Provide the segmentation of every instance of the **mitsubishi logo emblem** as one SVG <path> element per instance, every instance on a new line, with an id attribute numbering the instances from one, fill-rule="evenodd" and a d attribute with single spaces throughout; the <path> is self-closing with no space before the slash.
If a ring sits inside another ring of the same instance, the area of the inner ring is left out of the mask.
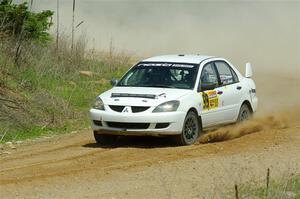
<path id="1" fill-rule="evenodd" d="M 130 107 L 125 107 L 122 112 L 123 113 L 127 113 L 131 112 Z"/>

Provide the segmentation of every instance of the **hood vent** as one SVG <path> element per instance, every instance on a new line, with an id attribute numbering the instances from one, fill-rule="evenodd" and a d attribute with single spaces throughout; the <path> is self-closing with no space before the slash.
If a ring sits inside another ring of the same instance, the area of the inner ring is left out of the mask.
<path id="1" fill-rule="evenodd" d="M 117 97 L 132 97 L 143 98 L 156 99 L 157 96 L 152 94 L 138 94 L 122 93 L 112 93 L 111 96 L 112 98 Z"/>

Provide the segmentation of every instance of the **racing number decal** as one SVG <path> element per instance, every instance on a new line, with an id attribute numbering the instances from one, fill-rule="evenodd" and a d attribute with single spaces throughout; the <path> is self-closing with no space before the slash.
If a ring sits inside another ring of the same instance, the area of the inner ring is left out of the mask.
<path id="1" fill-rule="evenodd" d="M 203 110 L 211 109 L 219 107 L 218 106 L 218 96 L 216 91 L 214 90 L 208 90 L 210 91 L 206 91 L 202 92 L 203 106 Z"/>

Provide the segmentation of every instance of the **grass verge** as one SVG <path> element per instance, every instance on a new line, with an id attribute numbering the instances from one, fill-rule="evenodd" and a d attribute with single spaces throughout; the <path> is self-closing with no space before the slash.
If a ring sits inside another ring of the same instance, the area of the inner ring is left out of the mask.
<path id="1" fill-rule="evenodd" d="M 15 64 L 13 57 L 16 50 L 16 44 L 12 41 L 8 40 L 0 42 L 0 142 L 14 141 L 37 137 L 52 134 L 64 133 L 85 128 L 89 125 L 88 115 L 88 111 L 96 96 L 100 93 L 110 88 L 109 80 L 113 77 L 119 77 L 130 67 L 132 62 L 130 57 L 124 54 L 115 52 L 101 52 L 99 53 L 91 52 L 85 49 L 84 41 L 78 40 L 72 53 L 67 38 L 60 41 L 61 46 L 58 52 L 53 43 L 45 47 L 29 44 L 23 46 L 20 56 L 18 64 Z M 83 72 L 88 70 L 88 74 Z"/>
<path id="2" fill-rule="evenodd" d="M 271 180 L 267 186 L 266 182 L 262 183 L 255 183 L 251 182 L 241 185 L 236 185 L 237 189 L 234 190 L 229 193 L 227 198 L 246 199 L 246 198 L 257 199 L 300 199 L 300 176 L 298 175 L 291 175 L 293 176 L 284 177 L 280 179 Z"/>

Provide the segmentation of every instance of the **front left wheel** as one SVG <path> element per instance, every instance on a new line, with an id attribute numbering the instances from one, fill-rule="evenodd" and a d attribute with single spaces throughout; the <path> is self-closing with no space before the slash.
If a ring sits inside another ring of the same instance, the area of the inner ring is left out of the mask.
<path id="1" fill-rule="evenodd" d="M 94 137 L 96 142 L 100 144 L 114 144 L 117 140 L 117 136 L 115 135 L 110 135 L 98 134 L 98 132 L 96 131 L 94 131 Z"/>
<path id="2" fill-rule="evenodd" d="M 176 136 L 175 138 L 178 145 L 190 145 L 196 142 L 196 141 L 199 136 L 200 129 L 200 124 L 198 119 L 198 115 L 193 111 L 189 111 L 187 115 L 184 122 L 183 129 L 181 134 Z"/>

